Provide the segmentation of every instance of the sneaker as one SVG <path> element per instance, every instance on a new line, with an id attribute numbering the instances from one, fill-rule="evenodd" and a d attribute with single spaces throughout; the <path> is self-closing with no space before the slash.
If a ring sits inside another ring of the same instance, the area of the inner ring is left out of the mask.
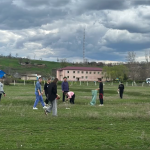
<path id="1" fill-rule="evenodd" d="M 47 111 L 45 109 L 45 115 L 48 115 Z"/>
<path id="2" fill-rule="evenodd" d="M 33 107 L 34 111 L 35 110 L 39 109 L 37 107 Z"/>
<path id="3" fill-rule="evenodd" d="M 43 109 L 47 109 L 46 105 L 45 107 L 44 105 Z"/>
<path id="4" fill-rule="evenodd" d="M 101 106 L 105 106 L 102 104 L 98 105 Z"/>

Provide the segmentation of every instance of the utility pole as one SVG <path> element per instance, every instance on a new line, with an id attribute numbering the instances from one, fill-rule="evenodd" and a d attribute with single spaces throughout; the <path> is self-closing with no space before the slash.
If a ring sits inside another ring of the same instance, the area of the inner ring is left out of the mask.
<path id="1" fill-rule="evenodd" d="M 83 38 L 83 65 L 85 61 L 85 29 L 84 27 Z"/>

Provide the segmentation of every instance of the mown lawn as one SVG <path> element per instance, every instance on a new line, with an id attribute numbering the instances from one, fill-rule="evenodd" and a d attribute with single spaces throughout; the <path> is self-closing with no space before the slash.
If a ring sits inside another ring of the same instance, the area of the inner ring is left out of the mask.
<path id="1" fill-rule="evenodd" d="M 120 148 L 127 149 L 131 148 L 134 149 L 149 149 L 150 147 L 150 87 L 135 87 L 127 86 L 125 90 L 124 98 L 120 100 L 117 91 L 117 85 L 104 85 L 104 106 L 102 107 L 98 106 L 99 102 L 98 97 L 96 106 L 90 106 L 89 104 L 91 100 L 91 90 L 98 87 L 91 83 L 88 87 L 86 83 L 81 86 L 77 84 L 70 86 L 70 90 L 75 91 L 76 94 L 75 105 L 67 105 L 71 108 L 66 110 L 66 105 L 60 99 L 58 102 L 58 117 L 53 117 L 52 114 L 45 116 L 43 109 L 39 102 L 37 111 L 32 109 L 35 98 L 34 93 L 34 85 L 28 85 L 4 86 L 7 96 L 8 97 L 3 97 L 0 103 L 0 149 L 40 149 L 85 149 L 116 149 Z M 58 85 L 58 93 L 61 95 L 60 85 Z"/>

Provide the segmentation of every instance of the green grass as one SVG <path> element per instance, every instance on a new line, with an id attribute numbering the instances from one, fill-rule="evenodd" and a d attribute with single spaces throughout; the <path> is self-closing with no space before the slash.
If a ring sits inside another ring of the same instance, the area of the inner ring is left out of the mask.
<path id="1" fill-rule="evenodd" d="M 150 101 L 149 99 L 150 95 L 149 91 L 150 87 L 125 87 L 124 99 L 119 99 L 117 92 L 117 85 L 112 86 L 108 85 L 104 85 L 104 107 L 98 107 L 99 102 L 98 97 L 96 106 L 90 106 L 89 104 L 91 100 L 91 90 L 98 87 L 91 83 L 88 87 L 85 83 L 80 86 L 77 84 L 70 86 L 70 90 L 75 91 L 76 94 L 75 105 L 69 105 L 70 110 L 67 110 L 65 105 L 60 99 L 58 102 L 58 117 L 53 117 L 51 113 L 46 117 L 40 103 L 38 105 L 39 110 L 34 110 L 32 109 L 35 98 L 34 93 L 34 85 L 26 85 L 6 86 L 4 87 L 7 95 L 5 98 L 3 96 L 0 104 L 0 149 L 22 149 L 20 148 L 29 149 L 78 149 L 119 149 L 132 149 L 150 149 Z M 60 84 L 58 87 L 58 92 L 61 96 Z"/>

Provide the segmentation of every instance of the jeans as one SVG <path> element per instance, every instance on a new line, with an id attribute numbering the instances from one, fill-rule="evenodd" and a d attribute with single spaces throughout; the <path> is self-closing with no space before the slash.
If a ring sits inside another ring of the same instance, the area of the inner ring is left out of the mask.
<path id="1" fill-rule="evenodd" d="M 62 100 L 64 103 L 65 99 L 65 94 L 64 93 L 69 91 L 64 91 L 63 94 L 63 98 Z"/>
<path id="2" fill-rule="evenodd" d="M 46 112 L 50 113 L 52 111 L 53 112 L 53 116 L 57 116 L 57 99 L 56 99 L 51 102 L 50 100 L 51 105 L 46 109 Z"/>
<path id="3" fill-rule="evenodd" d="M 39 101 L 40 101 L 43 107 L 45 106 L 42 95 L 40 96 L 38 92 L 35 92 L 36 97 L 35 102 L 33 107 L 36 107 Z"/>

